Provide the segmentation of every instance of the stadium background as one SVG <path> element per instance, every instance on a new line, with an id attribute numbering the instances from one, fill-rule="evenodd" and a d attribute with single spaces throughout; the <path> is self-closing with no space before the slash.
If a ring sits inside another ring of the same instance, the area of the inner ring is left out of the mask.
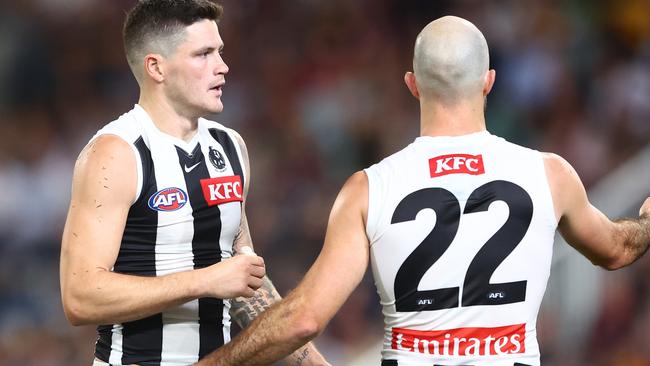
<path id="1" fill-rule="evenodd" d="M 224 92 L 225 111 L 215 119 L 240 131 L 249 146 L 253 176 L 247 212 L 257 252 L 265 257 L 270 276 L 283 294 L 296 285 L 319 251 L 330 206 L 345 177 L 408 144 L 418 134 L 418 106 L 402 83 L 403 72 L 411 68 L 412 47 L 416 34 L 427 22 L 442 15 L 455 14 L 473 21 L 485 34 L 491 49 L 491 66 L 497 70 L 497 81 L 488 103 L 488 129 L 515 142 L 560 154 L 573 164 L 588 187 L 594 187 L 624 162 L 634 158 L 650 142 L 650 2 L 646 0 L 606 1 L 466 1 L 224 0 L 225 13 L 220 28 L 225 44 L 225 59 L 230 68 Z M 98 128 L 129 109 L 138 100 L 137 86 L 124 61 L 120 31 L 125 11 L 134 0 L 27 0 L 0 2 L 0 365 L 90 365 L 95 328 L 74 328 L 66 323 L 60 304 L 58 274 L 60 239 L 69 197 L 71 173 L 76 155 Z M 544 366 L 575 365 L 631 366 L 650 364 L 650 262 L 646 258 L 629 269 L 588 279 L 594 300 L 571 311 L 591 314 L 576 325 L 566 323 L 566 310 L 554 305 L 544 306 L 538 326 Z M 381 335 L 380 310 L 371 277 L 367 277 L 317 342 L 335 365 L 364 364 L 354 358 L 375 346 Z M 575 278 L 581 274 L 569 265 L 564 278 Z M 580 293 L 560 293 L 559 297 L 581 298 Z M 632 170 L 650 170 L 647 162 Z M 628 207 L 622 208 L 627 214 L 636 214 Z M 640 203 L 649 189 L 634 201 Z"/>

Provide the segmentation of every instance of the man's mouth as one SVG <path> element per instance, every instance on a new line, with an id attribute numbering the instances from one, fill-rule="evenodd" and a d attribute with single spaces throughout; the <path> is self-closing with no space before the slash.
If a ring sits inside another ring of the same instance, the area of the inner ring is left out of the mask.
<path id="1" fill-rule="evenodd" d="M 222 92 L 222 88 L 225 83 L 220 83 L 210 88 L 209 90 L 214 91 L 221 93 Z"/>

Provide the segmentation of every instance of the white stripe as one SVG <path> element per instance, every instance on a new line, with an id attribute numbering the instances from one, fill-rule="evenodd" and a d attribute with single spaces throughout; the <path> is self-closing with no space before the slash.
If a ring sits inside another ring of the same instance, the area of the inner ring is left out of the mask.
<path id="1" fill-rule="evenodd" d="M 234 130 L 228 129 L 226 131 L 231 140 L 235 147 L 236 153 L 236 157 L 239 161 L 242 171 L 242 175 L 243 175 L 242 179 L 246 181 L 248 180 L 248 173 L 246 169 L 246 166 L 241 149 L 238 139 L 234 137 Z"/>
<path id="2" fill-rule="evenodd" d="M 224 299 L 223 302 L 224 302 L 223 311 L 223 334 L 224 344 L 230 343 L 231 339 L 230 332 L 231 321 L 230 312 L 231 304 L 229 299 Z"/>
<path id="3" fill-rule="evenodd" d="M 224 222 L 224 218 L 228 217 L 232 219 L 236 216 L 239 223 L 241 216 L 241 209 L 238 202 L 232 202 L 221 205 L 222 207 L 229 206 L 230 208 L 230 215 L 224 215 L 225 210 L 222 208 L 221 215 L 222 221 L 220 238 L 219 243 L 221 250 L 221 255 L 222 261 L 232 257 L 232 246 L 234 238 L 234 232 L 232 232 L 227 236 L 223 229 L 229 225 L 233 228 L 232 223 L 228 224 Z M 230 311 L 231 305 L 229 299 L 224 299 L 223 304 L 223 334 L 224 344 L 230 342 L 230 323 L 231 325 Z M 240 227 L 237 223 L 236 228 Z"/>
<path id="4" fill-rule="evenodd" d="M 121 365 L 122 363 L 123 347 L 122 342 L 123 344 L 123 339 L 122 332 L 123 328 L 122 324 L 115 324 L 112 329 L 111 346 L 110 354 L 109 359 L 109 364 L 114 365 Z"/>
<path id="5" fill-rule="evenodd" d="M 155 250 L 155 257 L 156 275 L 161 276 L 182 271 L 192 270 L 194 266 L 192 247 L 192 240 L 194 233 L 192 207 L 188 196 L 187 201 L 183 207 L 175 211 L 162 211 L 158 213 L 158 227 Z M 179 363 L 187 364 L 197 361 L 200 344 L 198 326 L 198 299 L 164 312 L 162 316 L 162 338 L 161 365 Z M 151 154 L 155 167 L 157 189 L 176 187 L 189 194 L 175 145 L 168 140 L 158 131 L 154 130 L 149 133 Z"/>
<path id="6" fill-rule="evenodd" d="M 163 333 L 162 360 L 170 363 L 189 364 L 197 362 L 200 347 L 199 338 L 198 307 L 198 300 L 194 300 L 183 305 L 167 311 L 163 313 Z"/>
<path id="7" fill-rule="evenodd" d="M 232 257 L 233 253 L 233 244 L 234 238 L 239 229 L 241 218 L 241 202 L 229 202 L 219 206 L 220 210 L 221 229 L 219 243 L 222 261 Z M 233 167 L 231 159 L 226 153 L 223 146 L 219 143 L 215 142 L 213 137 L 206 128 L 203 132 L 201 145 L 208 169 L 211 177 L 234 175 Z M 230 330 L 231 322 L 230 311 L 231 305 L 229 300 L 224 299 L 223 304 L 222 323 L 223 339 L 225 344 L 231 341 Z M 209 151 L 210 147 L 217 149 L 222 155 L 227 163 L 226 170 L 219 173 L 209 159 Z M 239 154 L 235 157 L 244 168 Z M 227 135 L 232 141 L 232 136 L 228 133 Z M 232 142 L 238 147 L 236 141 Z M 242 179 L 246 179 L 245 175 Z"/>

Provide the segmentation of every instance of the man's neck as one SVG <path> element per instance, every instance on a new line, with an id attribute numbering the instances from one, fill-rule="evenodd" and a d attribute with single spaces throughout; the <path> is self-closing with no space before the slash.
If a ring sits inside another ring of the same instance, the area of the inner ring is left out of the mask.
<path id="1" fill-rule="evenodd" d="M 198 126 L 198 117 L 189 117 L 172 106 L 167 99 L 148 96 L 142 93 L 138 103 L 148 114 L 158 129 L 164 133 L 187 142 L 191 140 L 197 132 Z"/>
<path id="2" fill-rule="evenodd" d="M 484 104 L 476 102 L 460 102 L 451 105 L 432 102 L 421 102 L 421 125 L 420 136 L 458 136 L 485 131 L 486 127 L 484 113 Z"/>

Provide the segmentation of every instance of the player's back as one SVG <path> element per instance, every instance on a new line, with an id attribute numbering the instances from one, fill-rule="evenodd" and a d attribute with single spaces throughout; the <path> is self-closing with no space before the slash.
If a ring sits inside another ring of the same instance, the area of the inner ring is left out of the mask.
<path id="1" fill-rule="evenodd" d="M 385 332 L 382 356 L 384 365 L 457 365 L 490 366 L 539 365 L 539 349 L 536 338 L 536 319 L 549 276 L 554 234 L 557 224 L 541 153 L 508 142 L 486 132 L 454 137 L 420 137 L 401 151 L 366 169 L 369 181 L 369 199 L 367 232 L 371 245 L 371 264 L 385 319 Z"/>

